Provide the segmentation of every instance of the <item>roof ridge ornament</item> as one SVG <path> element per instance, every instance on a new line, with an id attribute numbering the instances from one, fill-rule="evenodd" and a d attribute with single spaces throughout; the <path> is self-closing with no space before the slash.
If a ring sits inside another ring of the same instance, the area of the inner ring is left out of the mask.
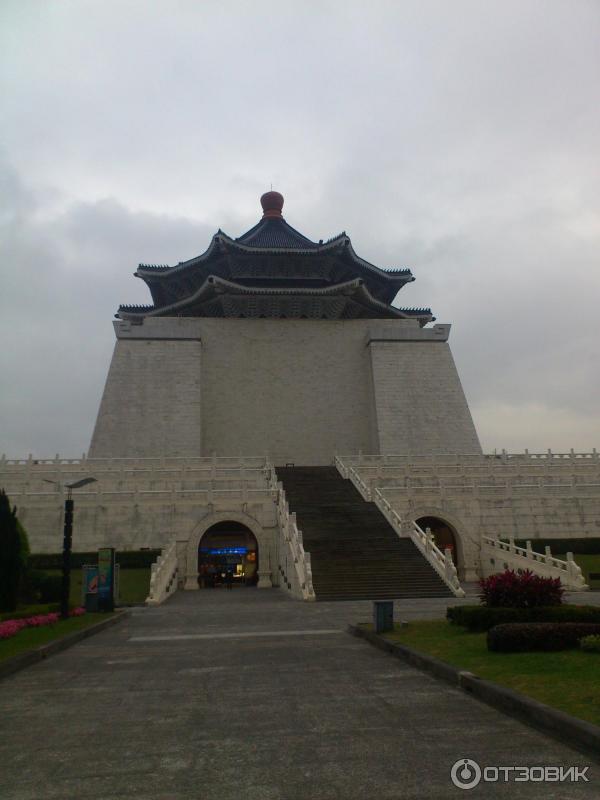
<path id="1" fill-rule="evenodd" d="M 282 218 L 282 210 L 284 203 L 284 197 L 277 191 L 270 190 L 261 196 L 260 201 L 263 211 L 263 218 Z"/>

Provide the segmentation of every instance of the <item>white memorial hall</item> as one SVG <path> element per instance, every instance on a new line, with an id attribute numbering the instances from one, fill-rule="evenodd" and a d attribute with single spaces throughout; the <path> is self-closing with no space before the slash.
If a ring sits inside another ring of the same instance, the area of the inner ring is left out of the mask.
<path id="1" fill-rule="evenodd" d="M 438 323 L 429 308 L 405 308 L 397 302 L 405 285 L 415 279 L 409 269 L 389 269 L 373 265 L 356 253 L 346 232 L 315 243 L 290 226 L 283 216 L 283 196 L 271 190 L 261 197 L 263 215 L 256 225 L 237 239 L 217 230 L 203 253 L 173 266 L 140 264 L 134 274 L 148 286 L 151 302 L 145 306 L 120 305 L 114 324 L 116 342 L 88 454 L 81 458 L 1 457 L 0 479 L 28 532 L 33 552 L 59 552 L 62 540 L 63 485 L 90 475 L 97 481 L 75 493 L 74 550 L 89 551 L 105 545 L 121 549 L 162 548 L 152 574 L 149 602 L 160 603 L 175 590 L 202 590 L 208 576 L 227 568 L 235 582 L 263 588 L 278 587 L 300 600 L 463 596 L 462 583 L 511 567 L 559 577 L 569 589 L 587 588 L 575 561 L 515 545 L 514 540 L 600 536 L 600 460 L 597 453 L 483 453 L 449 346 L 450 324 Z"/>

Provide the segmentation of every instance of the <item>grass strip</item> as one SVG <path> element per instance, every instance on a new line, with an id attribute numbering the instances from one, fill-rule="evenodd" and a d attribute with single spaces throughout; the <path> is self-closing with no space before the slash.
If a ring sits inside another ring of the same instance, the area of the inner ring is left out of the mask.
<path id="1" fill-rule="evenodd" d="M 0 640 L 0 662 L 62 638 L 68 635 L 94 625 L 112 615 L 105 613 L 89 613 L 78 617 L 74 617 L 67 620 L 60 620 L 56 623 L 39 627 L 24 628 L 14 636 L 4 640 Z"/>

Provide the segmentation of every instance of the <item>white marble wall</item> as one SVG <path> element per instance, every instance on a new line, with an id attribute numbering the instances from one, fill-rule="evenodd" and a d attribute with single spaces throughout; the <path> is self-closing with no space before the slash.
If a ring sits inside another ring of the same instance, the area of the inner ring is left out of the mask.
<path id="1" fill-rule="evenodd" d="M 142 325 L 115 322 L 117 341 L 90 449 L 91 457 L 172 456 L 249 456 L 268 454 L 275 464 L 330 465 L 336 452 L 389 452 L 401 448 L 407 452 L 455 451 L 480 452 L 477 436 L 447 342 L 449 325 L 421 329 L 416 320 L 325 320 L 148 318 Z"/>

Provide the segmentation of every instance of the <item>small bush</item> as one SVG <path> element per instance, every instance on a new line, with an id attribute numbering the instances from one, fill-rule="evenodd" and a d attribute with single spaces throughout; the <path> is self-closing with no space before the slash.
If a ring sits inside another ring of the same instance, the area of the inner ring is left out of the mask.
<path id="1" fill-rule="evenodd" d="M 581 649 L 585 651 L 590 652 L 600 653 L 600 635 L 590 635 L 580 638 L 580 645 Z"/>
<path id="2" fill-rule="evenodd" d="M 497 625 L 489 630 L 487 636 L 487 650 L 498 652 L 555 651 L 579 647 L 579 641 L 582 637 L 594 634 L 600 634 L 600 624 L 586 623 L 509 623 Z"/>
<path id="3" fill-rule="evenodd" d="M 492 607 L 506 607 L 527 608 L 537 606 L 553 606 L 561 604 L 564 591 L 559 578 L 547 578 L 536 575 L 528 569 L 520 574 L 512 570 L 506 570 L 501 573 L 495 574 L 479 582 L 481 591 L 480 597 L 483 604 Z"/>
<path id="4" fill-rule="evenodd" d="M 460 606 L 448 607 L 446 617 L 452 623 L 465 627 L 471 631 L 486 631 L 498 624 L 514 622 L 573 622 L 600 623 L 600 606 L 574 605 L 564 604 L 559 606 L 522 608 L 499 608 L 480 605 L 472 606 Z"/>

